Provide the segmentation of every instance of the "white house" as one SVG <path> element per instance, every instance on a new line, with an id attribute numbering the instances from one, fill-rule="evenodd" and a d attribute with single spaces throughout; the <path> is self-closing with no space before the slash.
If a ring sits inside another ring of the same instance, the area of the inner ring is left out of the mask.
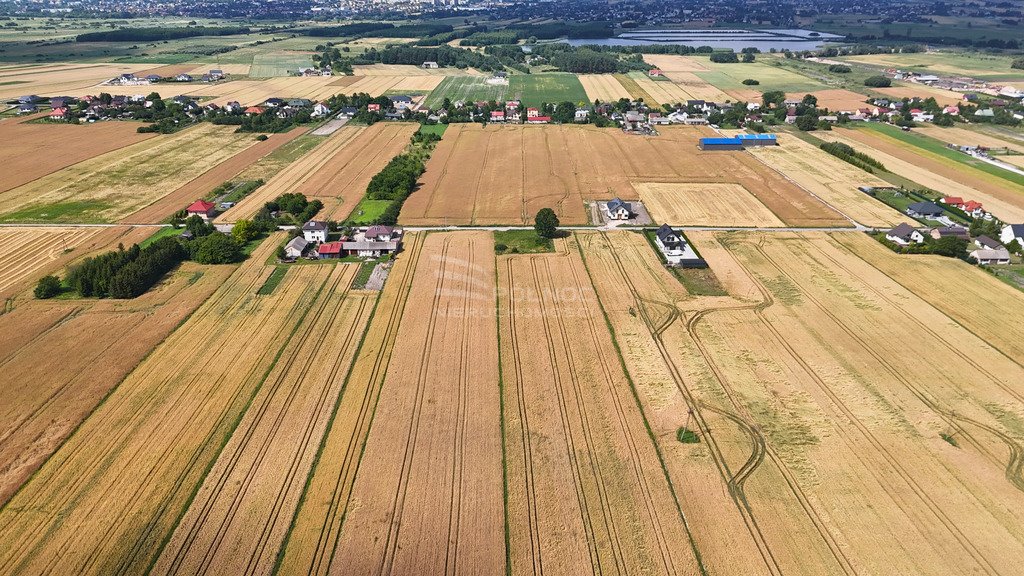
<path id="1" fill-rule="evenodd" d="M 574 120 L 577 122 L 586 122 L 588 118 L 589 114 L 589 110 L 585 109 L 576 109 L 574 116 Z"/>
<path id="2" fill-rule="evenodd" d="M 605 204 L 605 209 L 607 216 L 610 220 L 627 220 L 632 216 L 631 205 L 618 198 L 615 198 Z"/>
<path id="3" fill-rule="evenodd" d="M 1004 248 L 1000 249 L 977 249 L 970 252 L 970 256 L 974 258 L 978 263 L 987 265 L 992 264 L 1009 264 L 1010 260 L 1010 255 L 1007 249 Z"/>
<path id="4" fill-rule="evenodd" d="M 701 262 L 699 257 L 678 232 L 666 224 L 664 224 L 655 231 L 655 243 L 664 256 L 667 262 L 671 265 L 679 265 L 685 263 L 697 263 Z"/>
<path id="5" fill-rule="evenodd" d="M 1000 240 L 1004 245 L 1016 240 L 1024 248 L 1024 224 L 1011 224 L 1003 227 L 1000 236 Z"/>
<path id="6" fill-rule="evenodd" d="M 914 243 L 920 243 L 924 242 L 924 234 L 905 223 L 901 223 L 886 233 L 886 239 L 899 245 L 904 246 Z"/>
<path id="7" fill-rule="evenodd" d="M 323 221 L 315 221 L 311 220 L 302 225 L 302 232 L 304 239 L 308 242 L 326 242 L 329 229 L 328 223 Z"/>
<path id="8" fill-rule="evenodd" d="M 322 103 L 318 102 L 313 106 L 312 115 L 314 117 L 320 117 L 328 115 L 331 109 Z"/>
<path id="9" fill-rule="evenodd" d="M 302 256 L 302 255 L 310 243 L 303 237 L 299 236 L 294 238 L 285 245 L 285 253 L 287 259 L 296 259 Z"/>
<path id="10" fill-rule="evenodd" d="M 427 69 L 438 69 L 439 67 L 438 63 L 435 61 L 426 61 L 422 63 L 422 68 Z"/>

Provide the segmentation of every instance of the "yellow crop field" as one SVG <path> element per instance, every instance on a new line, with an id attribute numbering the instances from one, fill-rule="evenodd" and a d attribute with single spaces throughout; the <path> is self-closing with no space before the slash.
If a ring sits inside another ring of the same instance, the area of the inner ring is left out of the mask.
<path id="1" fill-rule="evenodd" d="M 666 75 L 670 80 L 692 99 L 703 100 L 710 102 L 724 102 L 733 99 L 731 95 L 726 93 L 698 76 L 692 72 L 667 72 Z M 751 101 L 758 101 L 754 97 Z"/>
<path id="2" fill-rule="evenodd" d="M 157 200 L 257 142 L 252 134 L 236 134 L 233 127 L 203 123 L 172 135 L 160 136 L 72 165 L 0 194 L 0 218 L 16 221 L 79 222 L 112 222 L 130 214 Z"/>
<path id="3" fill-rule="evenodd" d="M 130 64 L 122 63 L 112 64 L 98 63 L 96 64 L 61 64 L 20 67 L 14 69 L 0 70 L 0 100 L 8 100 L 28 94 L 49 95 L 73 95 L 96 94 L 102 91 L 111 91 L 111 87 L 101 87 L 100 84 L 125 73 L 133 73 L 154 67 L 149 64 Z"/>
<path id="4" fill-rule="evenodd" d="M 606 102 L 615 102 L 622 98 L 631 98 L 630 94 L 614 76 L 609 74 L 582 74 L 578 76 L 589 100 L 600 100 Z"/>
<path id="5" fill-rule="evenodd" d="M 698 60 L 681 55 L 659 54 L 643 54 L 643 60 L 648 63 L 664 72 L 690 72 L 707 71 L 710 69 Z"/>
<path id="6" fill-rule="evenodd" d="M 671 183 L 644 182 L 633 184 L 654 221 L 676 225 L 770 227 L 785 226 L 782 221 L 740 184 L 706 183 Z"/>

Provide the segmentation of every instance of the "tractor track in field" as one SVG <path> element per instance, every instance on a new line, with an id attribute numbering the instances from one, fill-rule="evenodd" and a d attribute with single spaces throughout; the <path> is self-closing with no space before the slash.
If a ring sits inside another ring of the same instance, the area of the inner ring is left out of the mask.
<path id="1" fill-rule="evenodd" d="M 319 532 L 312 561 L 306 571 L 307 576 L 322 575 L 330 571 L 349 503 L 348 497 L 362 458 L 362 450 L 357 450 L 360 444 L 364 444 L 372 424 L 384 377 L 389 366 L 395 340 L 411 288 L 412 279 L 419 262 L 424 241 L 423 234 L 417 234 L 408 249 L 409 261 L 400 278 L 396 278 L 399 294 L 383 328 L 382 344 L 375 357 L 368 384 L 362 398 L 355 428 L 356 432 L 349 436 L 345 460 L 340 470 L 331 495 L 330 503 Z M 349 388 L 349 379 L 356 363 L 360 360 L 358 356 L 353 360 L 341 394 L 340 402 Z M 281 549 L 286 550 L 290 539 L 291 534 L 287 534 Z M 323 443 L 330 436 L 332 424 L 325 432 Z M 316 472 L 316 465 L 310 473 L 311 478 Z M 371 325 L 375 317 L 368 320 Z"/>
<path id="2" fill-rule="evenodd" d="M 793 358 L 819 387 L 858 429 L 923 504 L 986 573 L 991 574 L 999 573 L 968 537 L 929 495 L 900 462 L 871 432 L 816 372 L 788 344 L 775 328 L 771 327 L 774 336 L 790 353 Z M 866 341 L 847 326 L 826 306 L 808 291 L 804 290 L 800 293 L 866 352 L 896 380 L 909 390 L 923 403 L 949 422 L 949 412 L 939 406 L 906 378 L 881 355 L 874 350 Z M 803 286 L 800 282 L 777 263 L 760 245 L 746 241 L 760 256 L 795 286 Z M 759 281 L 754 280 L 760 290 L 764 290 Z M 761 321 L 766 325 L 771 324 L 765 320 Z"/>
<path id="3" fill-rule="evenodd" d="M 422 346 L 415 388 L 413 407 L 409 429 L 404 445 L 405 449 L 402 460 L 402 465 L 389 515 L 390 519 L 387 535 L 384 542 L 384 554 L 376 571 L 380 575 L 392 573 L 395 558 L 398 551 L 398 543 L 401 524 L 415 450 L 420 430 L 419 423 L 423 408 L 426 382 L 429 365 L 428 361 L 433 344 L 448 262 L 447 256 L 452 239 L 450 235 L 443 239 L 439 262 L 439 269 L 428 319 L 426 332 Z"/>

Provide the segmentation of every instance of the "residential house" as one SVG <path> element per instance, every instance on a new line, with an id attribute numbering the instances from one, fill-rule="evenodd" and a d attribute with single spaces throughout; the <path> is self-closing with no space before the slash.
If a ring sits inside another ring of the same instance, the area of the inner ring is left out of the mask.
<path id="1" fill-rule="evenodd" d="M 631 123 L 636 123 L 643 122 L 645 118 L 643 114 L 638 111 L 634 110 L 630 110 L 625 113 L 625 121 Z"/>
<path id="2" fill-rule="evenodd" d="M 145 80 L 152 83 L 158 82 L 162 80 L 162 76 L 155 74 L 150 74 L 146 76 L 145 75 Z"/>
<path id="3" fill-rule="evenodd" d="M 328 115 L 331 109 L 324 104 L 319 102 L 313 106 L 312 117 L 320 117 Z"/>
<path id="4" fill-rule="evenodd" d="M 343 107 L 339 112 L 339 117 L 343 117 L 350 118 L 354 117 L 358 113 L 358 109 L 354 107 Z"/>
<path id="5" fill-rule="evenodd" d="M 886 239 L 901 246 L 905 246 L 913 243 L 918 244 L 924 242 L 924 237 L 922 233 L 905 223 L 901 223 L 886 233 Z"/>
<path id="6" fill-rule="evenodd" d="M 249 115 L 257 115 L 262 114 L 266 111 L 263 107 L 257 106 L 251 106 L 244 109 L 244 114 Z"/>
<path id="7" fill-rule="evenodd" d="M 367 228 L 363 233 L 363 238 L 368 241 L 387 242 L 393 241 L 399 239 L 402 234 L 402 230 L 391 226 L 379 225 L 374 225 Z"/>
<path id="8" fill-rule="evenodd" d="M 607 216 L 610 220 L 627 220 L 632 216 L 631 205 L 628 203 L 623 201 L 619 198 L 615 198 L 605 204 L 605 209 Z"/>
<path id="9" fill-rule="evenodd" d="M 984 218 L 986 214 L 982 203 L 972 200 L 968 200 L 962 205 L 961 209 L 972 217 L 975 218 Z"/>
<path id="10" fill-rule="evenodd" d="M 907 207 L 906 212 L 907 215 L 913 218 L 937 219 L 942 217 L 945 212 L 942 208 L 932 202 L 919 202 L 911 204 Z"/>
<path id="11" fill-rule="evenodd" d="M 329 231 L 329 224 L 325 221 L 316 221 L 312 220 L 303 224 L 302 228 L 301 228 L 303 236 L 308 242 L 326 242 Z"/>
<path id="12" fill-rule="evenodd" d="M 53 120 L 66 120 L 68 115 L 68 109 L 63 107 L 59 108 L 53 109 L 49 115 L 49 118 Z"/>
<path id="13" fill-rule="evenodd" d="M 681 235 L 667 224 L 664 224 L 655 231 L 655 243 L 664 256 L 667 262 L 671 265 L 678 265 L 688 260 L 697 260 L 696 255 L 683 239 Z"/>
<path id="14" fill-rule="evenodd" d="M 930 236 L 934 239 L 940 239 L 946 237 L 954 237 L 968 240 L 969 238 L 968 230 L 960 226 L 945 226 L 943 227 L 939 227 L 933 228 L 930 232 Z"/>
<path id="15" fill-rule="evenodd" d="M 175 76 L 175 81 L 180 82 L 190 82 L 194 79 L 191 75 L 184 73 Z"/>
<path id="16" fill-rule="evenodd" d="M 207 75 L 211 80 L 216 81 L 223 79 L 225 76 L 224 72 L 220 69 L 211 69 Z"/>
<path id="17" fill-rule="evenodd" d="M 670 119 L 666 116 L 664 116 L 660 113 L 653 112 L 648 115 L 648 122 L 653 125 L 666 125 L 671 123 Z"/>
<path id="18" fill-rule="evenodd" d="M 528 107 L 527 110 L 527 119 L 537 117 L 541 115 L 539 110 L 536 108 L 532 107 Z"/>
<path id="19" fill-rule="evenodd" d="M 311 100 L 303 98 L 296 98 L 288 101 L 287 106 L 295 108 L 301 108 L 310 107 L 313 103 Z"/>
<path id="20" fill-rule="evenodd" d="M 974 244 L 979 248 L 993 250 L 1003 249 L 1005 248 L 1002 243 L 985 235 L 981 235 L 974 240 Z"/>
<path id="21" fill-rule="evenodd" d="M 964 204 L 964 200 L 960 197 L 945 197 L 939 200 L 942 203 L 962 210 Z"/>
<path id="22" fill-rule="evenodd" d="M 242 107 L 238 101 L 230 101 L 223 106 L 224 111 L 230 113 L 235 113 L 241 111 Z"/>
<path id="23" fill-rule="evenodd" d="M 789 108 L 787 111 L 785 121 L 788 124 L 795 124 L 797 117 L 796 108 Z"/>
<path id="24" fill-rule="evenodd" d="M 534 124 L 546 124 L 551 121 L 551 117 L 547 116 L 535 116 L 527 118 L 527 123 Z"/>
<path id="25" fill-rule="evenodd" d="M 293 260 L 301 257 L 309 245 L 311 243 L 301 236 L 299 236 L 292 239 L 286 244 L 284 249 L 286 258 Z"/>
<path id="26" fill-rule="evenodd" d="M 186 212 L 189 217 L 194 215 L 199 217 L 208 222 L 215 214 L 215 204 L 202 200 L 197 200 L 186 208 Z"/>
<path id="27" fill-rule="evenodd" d="M 1010 252 L 1005 248 L 999 249 L 977 249 L 969 253 L 969 256 L 975 259 L 978 264 L 988 265 L 999 264 L 1010 264 Z"/>
<path id="28" fill-rule="evenodd" d="M 404 110 L 409 109 L 413 107 L 414 103 L 411 97 L 404 95 L 397 95 L 390 97 L 392 106 L 398 110 Z"/>
<path id="29" fill-rule="evenodd" d="M 490 122 L 504 122 L 506 118 L 504 111 L 490 111 Z"/>
<path id="30" fill-rule="evenodd" d="M 371 103 L 367 105 L 367 111 L 370 112 L 378 112 L 382 109 L 381 108 L 380 104 L 375 103 Z"/>
<path id="31" fill-rule="evenodd" d="M 18 110 L 18 114 L 30 114 L 36 112 L 37 108 L 35 104 L 29 103 L 20 104 Z"/>
<path id="32" fill-rule="evenodd" d="M 577 122 L 586 122 L 588 118 L 589 114 L 589 110 L 585 109 L 576 109 L 574 116 L 574 120 Z"/>
<path id="33" fill-rule="evenodd" d="M 267 99 L 264 103 L 265 106 L 272 107 L 279 107 L 284 106 L 285 102 L 282 98 L 273 97 Z"/>
<path id="34" fill-rule="evenodd" d="M 658 69 L 651 69 L 649 72 L 649 76 L 653 78 L 658 77 L 664 77 L 664 74 L 662 70 Z"/>
<path id="35" fill-rule="evenodd" d="M 426 61 L 422 63 L 422 68 L 427 69 L 437 69 L 439 68 L 439 64 L 437 62 L 433 61 Z"/>
<path id="36" fill-rule="evenodd" d="M 342 243 L 342 247 L 346 254 L 362 257 L 378 257 L 385 254 L 393 254 L 400 248 L 402 231 L 390 226 L 375 225 L 356 233 L 353 239 Z"/>
<path id="37" fill-rule="evenodd" d="M 1004 245 L 1009 244 L 1015 240 L 1024 248 L 1024 224 L 1010 224 L 1003 227 L 1000 236 L 1000 240 Z"/>

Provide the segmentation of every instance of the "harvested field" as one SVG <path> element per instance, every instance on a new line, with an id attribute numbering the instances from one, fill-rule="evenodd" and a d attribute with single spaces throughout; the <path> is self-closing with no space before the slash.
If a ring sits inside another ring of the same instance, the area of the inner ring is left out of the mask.
<path id="1" fill-rule="evenodd" d="M 529 224 L 540 207 L 552 207 L 564 224 L 584 224 L 588 220 L 583 201 L 619 197 L 629 200 L 640 199 L 632 184 L 643 182 L 684 183 L 732 183 L 742 185 L 781 220 L 795 226 L 848 225 L 846 220 L 744 152 L 706 152 L 696 149 L 697 138 L 709 132 L 697 127 L 662 127 L 658 137 L 639 137 L 588 126 L 503 126 L 451 125 L 429 161 L 419 189 L 405 202 L 400 219 L 403 224 Z"/>
<path id="2" fill-rule="evenodd" d="M 0 157 L 4 158 L 5 168 L 0 176 L 0 196 L 7 191 L 82 161 L 152 138 L 156 134 L 140 134 L 136 132 L 137 125 L 126 122 L 107 122 L 88 125 L 53 124 L 30 124 L 13 120 L 0 123 Z M 59 148 L 61 153 L 52 153 Z"/>
<path id="3" fill-rule="evenodd" d="M 906 98 L 917 98 L 926 99 L 930 97 L 934 97 L 940 106 L 956 104 L 962 101 L 962 94 L 951 91 L 920 84 L 905 84 L 884 88 L 870 88 L 871 91 L 879 93 L 886 97 L 899 99 Z"/>
<path id="4" fill-rule="evenodd" d="M 258 391 L 266 384 L 274 366 L 293 364 L 314 323 L 328 306 L 339 282 L 333 266 L 301 266 L 291 269 L 271 296 L 255 295 L 273 269 L 264 263 L 284 237 L 278 234 L 266 241 L 215 293 L 150 355 L 108 397 L 0 512 L 0 533 L 7 544 L 0 552 L 0 568 L 5 572 L 43 573 L 52 570 L 75 574 L 145 573 L 155 558 Z"/>
<path id="5" fill-rule="evenodd" d="M 250 134 L 235 134 L 233 127 L 204 123 L 172 135 L 161 136 L 81 162 L 0 194 L 0 213 L 3 220 L 21 222 L 107 222 L 116 221 L 150 204 L 255 143 L 255 137 Z"/>
<path id="6" fill-rule="evenodd" d="M 0 504 L 4 503 L 58 448 L 97 405 L 148 354 L 211 294 L 228 276 L 233 267 L 204 267 L 186 263 L 146 294 L 131 301 L 95 300 L 27 300 L 0 317 L 0 367 L 5 374 L 4 401 L 0 407 L 3 426 L 0 430 Z M 61 350 L 75 350 L 69 354 L 54 353 Z M 131 238 L 118 238 L 126 243 Z"/>
<path id="7" fill-rule="evenodd" d="M 495 279 L 492 235 L 486 231 L 430 235 L 425 238 L 387 369 L 387 375 L 350 498 L 348 509 L 330 568 L 336 573 L 449 573 L 501 574 L 504 570 L 501 425 L 499 405 L 497 327 L 494 312 Z"/>
<path id="8" fill-rule="evenodd" d="M 154 230 L 134 229 L 124 227 L 106 228 L 6 227 L 0 229 L 0 298 L 6 298 L 31 285 L 44 275 L 58 271 L 69 262 L 86 254 L 123 243 L 129 246 L 147 237 Z"/>
<path id="9" fill-rule="evenodd" d="M 822 136 L 824 140 L 843 142 L 883 163 L 887 169 L 919 184 L 940 192 L 944 195 L 957 196 L 982 202 L 986 209 L 1005 221 L 1024 221 L 1024 188 L 1010 182 L 947 160 L 934 158 L 929 153 L 907 144 L 864 130 L 845 130 L 839 129 Z"/>
<path id="10" fill-rule="evenodd" d="M 616 102 L 621 98 L 630 98 L 630 94 L 615 77 L 609 74 L 581 74 L 578 77 L 585 90 L 588 97 L 591 101 L 598 99 L 607 102 Z"/>
<path id="11" fill-rule="evenodd" d="M 787 98 L 800 100 L 807 94 L 814 95 L 817 99 L 817 106 L 820 108 L 827 108 L 833 112 L 843 111 L 852 112 L 862 108 L 867 108 L 870 106 L 865 101 L 869 98 L 866 95 L 842 89 L 830 89 L 828 90 L 819 90 L 811 92 L 796 92 L 787 94 Z"/>
<path id="12" fill-rule="evenodd" d="M 670 72 L 665 75 L 686 94 L 692 99 L 702 100 L 710 102 L 723 102 L 731 99 L 732 96 L 719 89 L 698 76 L 694 73 L 690 72 Z"/>
<path id="13" fill-rule="evenodd" d="M 667 183 L 645 182 L 634 184 L 639 196 L 655 221 L 675 225 L 765 227 L 785 226 L 783 222 L 740 184 L 693 183 Z"/>
<path id="14" fill-rule="evenodd" d="M 352 67 L 355 76 L 380 76 L 403 77 L 432 76 L 465 75 L 481 75 L 483 74 L 472 69 L 463 70 L 448 68 L 426 69 L 419 66 L 390 64 L 374 64 L 370 65 L 360 65 Z"/>
<path id="15" fill-rule="evenodd" d="M 591 281 L 573 239 L 558 242 L 560 254 L 498 258 L 499 310 L 506 444 L 508 543 L 512 574 L 548 572 L 560 574 L 594 572 L 613 565 L 621 572 L 642 571 L 655 574 L 697 574 L 700 563 L 671 484 L 667 481 L 659 453 L 645 429 L 646 422 L 619 359 Z"/>
<path id="16" fill-rule="evenodd" d="M 346 218 L 362 198 L 370 179 L 407 146 L 418 125 L 379 123 L 367 128 L 355 127 L 343 127 L 310 153 L 291 165 L 233 208 L 226 211 L 221 219 L 228 222 L 251 217 L 268 201 L 286 192 L 297 192 L 322 201 L 325 206 L 318 217 L 341 220 Z"/>
<path id="17" fill-rule="evenodd" d="M 658 104 L 675 104 L 684 103 L 688 100 L 693 98 L 690 93 L 680 86 L 673 82 L 652 80 L 646 74 L 634 72 L 629 75 L 636 83 L 640 89 L 650 95 Z M 675 73 L 678 74 L 688 74 L 686 73 Z"/>
<path id="18" fill-rule="evenodd" d="M 260 159 L 287 143 L 308 132 L 308 127 L 296 127 L 286 133 L 269 135 L 269 139 L 257 143 L 243 150 L 148 206 L 124 218 L 121 222 L 138 224 L 162 222 L 197 199 L 201 198 L 222 183 L 231 179 Z"/>
<path id="19" fill-rule="evenodd" d="M 915 128 L 914 131 L 947 143 L 959 146 L 981 146 L 995 149 L 1008 148 L 1024 155 L 1024 142 L 1008 138 L 1004 139 L 985 133 L 971 129 L 951 127 L 947 128 L 922 124 Z M 1000 160 L 1009 161 L 1015 158 L 1020 159 L 1024 156 L 998 156 Z"/>
<path id="20" fill-rule="evenodd" d="M 183 64 L 171 64 L 142 70 L 136 73 L 137 76 L 142 77 L 154 74 L 166 78 L 170 77 L 172 78 L 180 74 L 187 73 L 191 73 L 197 66 L 193 63 L 185 63 Z M 209 72 L 206 68 L 202 73 Z"/>
<path id="21" fill-rule="evenodd" d="M 710 573 L 940 573 L 947 570 L 1011 573 L 1008 559 L 1024 547 L 1019 518 L 1005 512 L 1024 504 L 1024 487 L 1016 463 L 1021 441 L 1021 393 L 1010 384 L 1024 376 L 1021 366 L 883 274 L 843 246 L 849 240 L 865 246 L 875 242 L 863 235 L 695 233 L 697 244 L 714 269 L 743 275 L 725 284 L 745 295 L 751 285 L 753 299 L 684 298 L 668 289 L 656 265 L 624 247 L 643 245 L 621 233 L 580 235 L 585 257 L 656 438 L 661 438 L 667 469 L 691 525 L 715 528 L 695 531 L 695 542 Z M 948 258 L 949 270 L 915 282 L 946 294 L 953 307 L 961 271 L 995 287 L 998 281 Z M 697 446 L 676 443 L 673 436 L 689 408 L 694 410 L 690 426 L 702 440 Z M 937 259 L 897 256 L 876 244 L 870 250 L 902 270 L 900 261 Z M 998 290 L 1004 306 L 1020 309 L 1021 294 L 1003 285 Z M 900 342 L 900 354 L 887 354 L 893 341 Z M 940 433 L 953 435 L 957 447 L 941 439 Z"/>
<path id="22" fill-rule="evenodd" d="M 7 70 L 0 70 L 0 100 L 7 100 L 27 94 L 50 95 L 79 95 L 87 93 L 96 93 L 100 84 L 125 73 L 134 73 L 154 67 L 150 64 L 63 64 L 23 67 Z"/>
<path id="23" fill-rule="evenodd" d="M 324 295 L 297 329 L 294 346 L 274 366 L 167 543 L 151 573 L 156 574 L 223 574 L 239 570 L 243 566 L 248 574 L 270 574 L 302 494 L 329 420 L 333 415 L 348 371 L 376 300 L 376 293 L 348 290 L 359 265 L 337 265 L 324 286 Z M 287 274 L 310 275 L 293 266 Z"/>
<path id="24" fill-rule="evenodd" d="M 749 148 L 750 152 L 767 166 L 776 170 L 835 209 L 865 226 L 888 227 L 904 222 L 916 225 L 915 221 L 858 190 L 860 186 L 890 186 L 887 182 L 859 168 L 841 160 L 798 138 L 787 135 L 780 135 L 779 146 Z"/>
<path id="25" fill-rule="evenodd" d="M 631 99 L 636 100 L 641 100 L 650 106 L 657 108 L 661 104 L 655 100 L 652 95 L 646 92 L 637 82 L 634 78 L 626 74 L 614 74 L 613 76 L 623 87 L 629 94 Z"/>
<path id="26" fill-rule="evenodd" d="M 251 68 L 251 64 L 233 63 L 204 63 L 197 66 L 195 63 L 190 63 L 191 69 L 186 72 L 192 75 L 200 75 L 208 73 L 210 69 L 219 69 L 229 76 L 248 76 Z"/>
<path id="27" fill-rule="evenodd" d="M 664 72 L 688 72 L 709 71 L 708 67 L 703 64 L 700 60 L 679 55 L 659 54 L 643 54 L 643 60 L 648 63 Z"/>

